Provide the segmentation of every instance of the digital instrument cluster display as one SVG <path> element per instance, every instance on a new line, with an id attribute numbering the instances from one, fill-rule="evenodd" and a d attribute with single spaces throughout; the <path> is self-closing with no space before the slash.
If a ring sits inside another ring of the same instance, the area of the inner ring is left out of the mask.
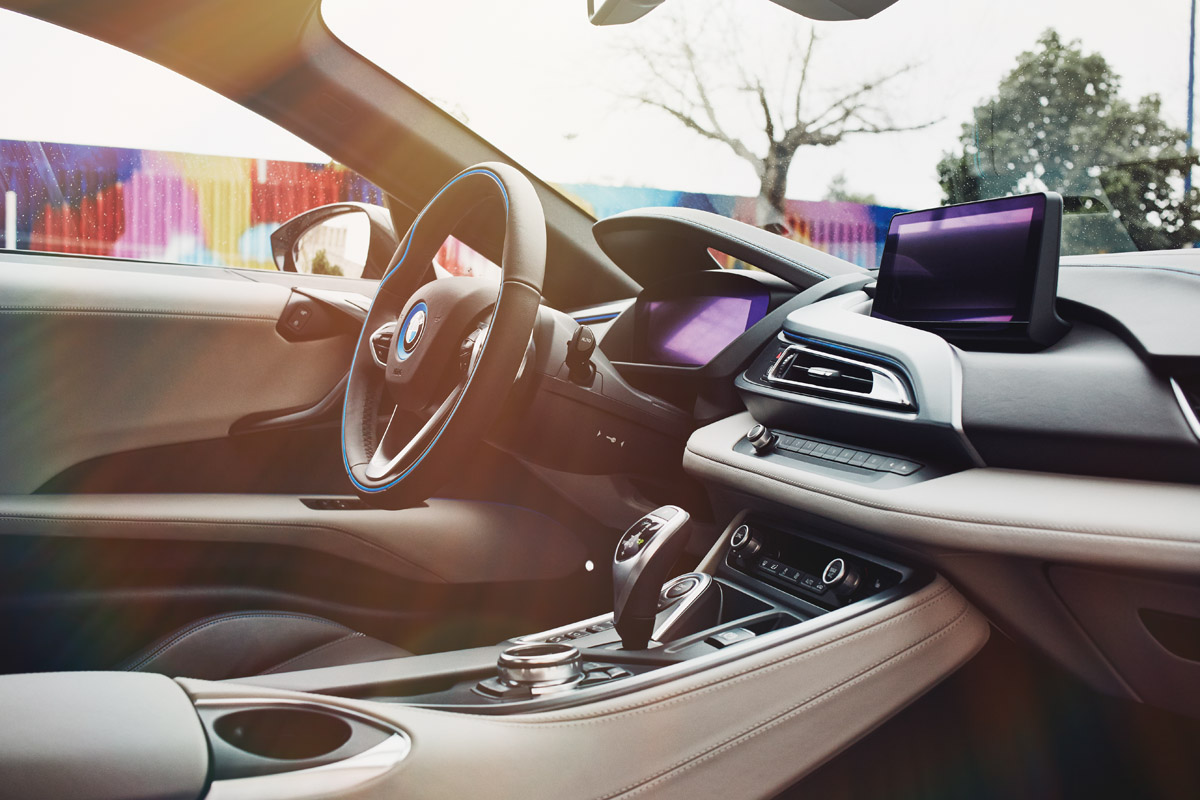
<path id="1" fill-rule="evenodd" d="M 685 366 L 704 366 L 739 336 L 766 315 L 769 303 L 769 292 L 764 288 L 714 295 L 685 295 L 649 301 L 643 304 L 642 314 L 644 358 L 651 363 Z"/>

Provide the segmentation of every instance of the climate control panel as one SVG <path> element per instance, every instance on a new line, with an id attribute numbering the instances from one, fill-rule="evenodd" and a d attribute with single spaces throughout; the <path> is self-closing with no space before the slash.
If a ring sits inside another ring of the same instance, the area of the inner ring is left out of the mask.
<path id="1" fill-rule="evenodd" d="M 903 580 L 902 568 L 793 530 L 782 524 L 752 518 L 731 532 L 725 563 L 727 567 L 822 608 L 835 609 L 890 588 Z"/>

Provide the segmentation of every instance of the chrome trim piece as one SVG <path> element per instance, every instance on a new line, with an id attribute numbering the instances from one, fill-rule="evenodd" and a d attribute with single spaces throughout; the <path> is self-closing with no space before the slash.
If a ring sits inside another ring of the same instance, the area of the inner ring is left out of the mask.
<path id="1" fill-rule="evenodd" d="M 397 326 L 397 322 L 388 322 L 378 328 L 369 338 L 369 348 L 372 359 L 376 365 L 382 368 L 386 368 L 386 361 L 381 361 L 378 357 L 375 347 L 377 338 L 389 333 L 393 336 L 393 345 Z"/>
<path id="2" fill-rule="evenodd" d="M 664 642 L 668 636 L 672 627 L 686 615 L 694 604 L 701 598 L 712 582 L 712 576 L 706 573 L 694 572 L 681 575 L 664 585 L 663 591 L 680 582 L 687 579 L 697 579 L 697 585 L 675 602 L 674 607 L 666 620 L 653 631 L 651 637 L 653 641 Z"/>
<path id="3" fill-rule="evenodd" d="M 908 409 L 915 409 L 915 404 L 905 381 L 895 372 L 879 365 L 842 356 L 796 344 L 789 344 L 771 366 L 766 377 L 768 383 L 792 386 L 862 402 L 876 403 Z M 822 358 L 868 370 L 872 373 L 872 387 L 870 392 L 864 393 L 824 386 L 819 384 L 787 379 L 776 374 L 779 366 L 792 352 L 810 354 Z"/>
<path id="4" fill-rule="evenodd" d="M 962 365 L 956 349 L 950 346 L 952 382 L 951 389 L 951 426 L 960 440 L 967 455 L 976 467 L 985 467 L 986 463 L 967 436 L 964 429 L 962 419 L 963 379 Z"/>
<path id="5" fill-rule="evenodd" d="M 302 708 L 347 717 L 408 739 L 407 732 L 386 720 L 355 709 L 351 709 L 317 700 L 250 696 L 244 697 L 210 698 L 197 698 L 193 704 L 198 708 L 227 708 L 269 706 L 282 706 Z"/>
<path id="6" fill-rule="evenodd" d="M 1187 398 L 1182 388 L 1174 378 L 1170 378 L 1169 381 L 1181 410 L 1192 432 L 1197 439 L 1200 439 L 1200 421 Z"/>
<path id="7" fill-rule="evenodd" d="M 388 772 L 405 759 L 411 751 L 411 741 L 405 736 L 394 734 L 378 744 L 358 754 L 343 760 L 311 768 L 258 776 L 212 781 L 205 800 L 219 800 L 250 797 L 265 798 L 291 798 L 308 796 L 315 783 L 320 786 L 320 796 L 328 796 L 331 791 L 340 796 Z"/>
<path id="8" fill-rule="evenodd" d="M 508 686 L 528 689 L 535 694 L 540 690 L 553 690 L 569 688 L 582 680 L 583 676 L 580 653 L 574 646 L 563 643 L 524 643 L 508 647 L 499 655 L 497 665 L 500 681 Z"/>

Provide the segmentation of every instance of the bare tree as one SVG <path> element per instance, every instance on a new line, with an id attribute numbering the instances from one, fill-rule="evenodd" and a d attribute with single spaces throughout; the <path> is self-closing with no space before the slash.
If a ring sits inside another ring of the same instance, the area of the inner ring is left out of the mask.
<path id="1" fill-rule="evenodd" d="M 849 136 L 916 130 L 931 125 L 937 120 L 898 125 L 881 103 L 881 89 L 916 66 L 910 63 L 855 86 L 824 95 L 817 103 L 811 82 L 819 40 L 814 29 L 798 30 L 783 69 L 774 71 L 752 64 L 745 48 L 728 42 L 720 50 L 720 76 L 714 77 L 709 58 L 702 59 L 695 50 L 697 38 L 682 17 L 676 17 L 674 34 L 651 43 L 639 41 L 628 47 L 652 80 L 627 96 L 637 102 L 664 112 L 698 135 L 722 143 L 753 167 L 760 183 L 756 209 L 757 225 L 782 230 L 789 171 L 796 153 L 801 147 L 831 147 Z M 716 98 L 730 90 L 747 96 L 753 101 L 765 141 L 755 144 L 750 138 L 730 133 Z"/>

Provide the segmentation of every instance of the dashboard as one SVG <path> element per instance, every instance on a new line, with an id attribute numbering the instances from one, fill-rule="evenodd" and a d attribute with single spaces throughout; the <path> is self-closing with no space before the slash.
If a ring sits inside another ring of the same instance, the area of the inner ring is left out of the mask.
<path id="1" fill-rule="evenodd" d="M 1200 258 L 1190 251 L 1079 256 L 1059 260 L 1048 343 L 991 347 L 875 313 L 878 275 L 791 241 L 697 211 L 653 209 L 597 222 L 594 235 L 612 258 L 649 288 L 607 326 L 600 346 L 625 381 L 689 414 L 692 421 L 682 466 L 727 509 L 750 508 L 779 517 L 838 525 L 848 540 L 884 552 L 903 552 L 948 576 L 1010 634 L 1023 638 L 1101 691 L 1200 714 L 1200 664 L 1170 642 L 1200 636 L 1200 533 L 1193 524 L 1200 512 L 1200 327 L 1189 323 L 1200 304 Z M 718 273 L 706 257 L 709 247 L 750 262 L 762 272 Z M 701 329 L 722 333 L 690 350 L 676 339 Z M 1164 613 L 1181 626 L 1168 637 L 1150 628 Z M 718 309 L 727 315 L 718 323 L 696 321 Z"/>

